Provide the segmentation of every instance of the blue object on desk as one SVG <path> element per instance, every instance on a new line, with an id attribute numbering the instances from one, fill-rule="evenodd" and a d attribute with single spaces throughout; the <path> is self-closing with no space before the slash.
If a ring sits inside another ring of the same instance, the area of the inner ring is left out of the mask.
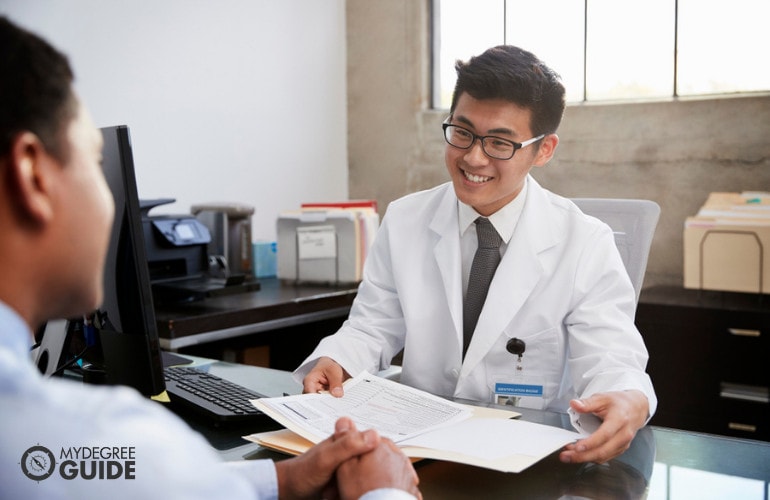
<path id="1" fill-rule="evenodd" d="M 253 244 L 254 263 L 255 275 L 258 278 L 264 278 L 275 277 L 277 274 L 277 243 L 274 241 L 258 241 Z"/>

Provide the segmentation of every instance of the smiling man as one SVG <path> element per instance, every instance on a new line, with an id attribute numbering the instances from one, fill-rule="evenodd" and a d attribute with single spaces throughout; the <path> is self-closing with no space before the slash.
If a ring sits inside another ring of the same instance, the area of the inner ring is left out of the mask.
<path id="1" fill-rule="evenodd" d="M 403 349 L 402 382 L 439 395 L 564 412 L 571 406 L 576 412 L 596 414 L 604 423 L 590 436 L 564 449 L 560 457 L 565 462 L 606 461 L 622 453 L 655 410 L 656 400 L 650 379 L 645 372 L 648 353 L 634 323 L 635 293 L 607 225 L 582 213 L 571 201 L 545 190 L 529 175 L 532 168 L 546 166 L 560 142 L 556 134 L 564 109 L 564 89 L 557 74 L 532 54 L 514 46 L 499 46 L 456 66 L 458 76 L 449 116 L 443 125 L 446 142 L 445 164 L 452 182 L 396 200 L 389 207 L 365 264 L 364 277 L 348 320 L 335 335 L 325 338 L 295 373 L 307 392 L 326 390 L 342 395 L 341 381 L 363 370 L 374 372 L 388 367 L 393 357 Z"/>

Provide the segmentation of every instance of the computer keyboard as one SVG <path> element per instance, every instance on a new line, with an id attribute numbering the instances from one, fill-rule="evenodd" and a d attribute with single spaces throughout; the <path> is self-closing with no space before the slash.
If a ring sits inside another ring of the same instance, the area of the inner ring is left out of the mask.
<path id="1" fill-rule="evenodd" d="M 263 395 L 217 376 L 193 367 L 175 366 L 164 368 L 166 390 L 173 404 L 178 403 L 216 422 L 243 422 L 265 418 L 264 414 L 254 407 L 248 400 L 265 397 Z"/>

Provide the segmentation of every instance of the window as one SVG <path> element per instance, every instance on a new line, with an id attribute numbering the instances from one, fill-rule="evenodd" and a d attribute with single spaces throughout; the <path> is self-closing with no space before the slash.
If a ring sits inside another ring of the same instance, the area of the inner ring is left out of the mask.
<path id="1" fill-rule="evenodd" d="M 763 91 L 770 90 L 770 73 L 767 69 L 765 50 L 770 47 L 770 31 L 764 25 L 770 16 L 770 3 L 766 0 L 732 0 L 728 3 L 716 0 L 652 0 L 621 2 L 614 0 L 540 0 L 536 2 L 517 0 L 433 0 L 434 44 L 433 105 L 437 108 L 449 108 L 455 78 L 454 61 L 467 59 L 493 45 L 512 44 L 532 51 L 562 76 L 569 102 L 632 99 L 643 99 Z"/>

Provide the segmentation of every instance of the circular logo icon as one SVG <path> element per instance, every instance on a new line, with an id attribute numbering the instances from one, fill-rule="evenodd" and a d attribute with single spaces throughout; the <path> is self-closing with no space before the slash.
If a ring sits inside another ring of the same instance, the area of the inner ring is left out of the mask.
<path id="1" fill-rule="evenodd" d="M 26 450 L 22 456 L 21 463 L 21 467 L 24 474 L 30 479 L 36 481 L 40 481 L 49 477 L 55 471 L 55 458 L 52 452 L 44 446 L 36 445 Z"/>

